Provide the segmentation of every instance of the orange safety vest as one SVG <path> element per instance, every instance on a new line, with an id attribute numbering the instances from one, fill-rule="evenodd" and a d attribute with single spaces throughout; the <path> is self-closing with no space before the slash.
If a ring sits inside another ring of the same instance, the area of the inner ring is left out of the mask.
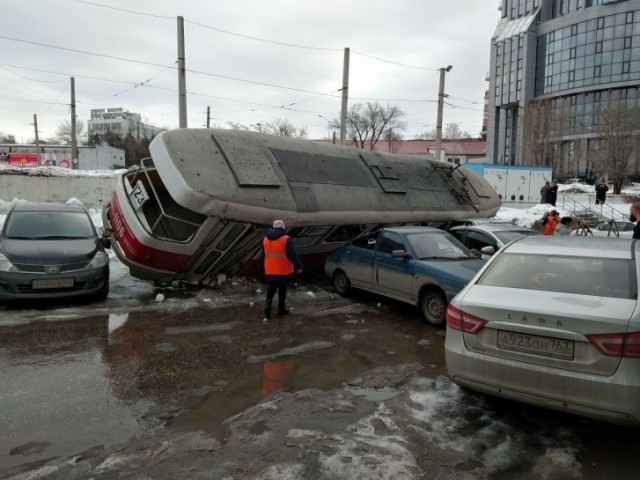
<path id="1" fill-rule="evenodd" d="M 287 256 L 286 251 L 286 243 L 289 238 L 286 234 L 277 239 L 271 240 L 265 237 L 263 240 L 264 255 L 265 253 L 264 261 L 265 275 L 288 275 L 294 273 L 294 266 Z"/>
<path id="2" fill-rule="evenodd" d="M 555 230 L 559 222 L 559 221 L 558 217 L 550 215 L 547 218 L 547 222 L 544 226 L 544 232 L 542 232 L 546 235 L 553 235 L 555 234 Z"/>

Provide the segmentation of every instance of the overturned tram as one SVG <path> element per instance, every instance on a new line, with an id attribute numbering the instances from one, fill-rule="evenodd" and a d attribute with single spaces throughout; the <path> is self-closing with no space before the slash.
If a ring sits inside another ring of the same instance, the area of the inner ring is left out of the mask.
<path id="1" fill-rule="evenodd" d="M 151 156 L 119 176 L 111 202 L 103 209 L 104 225 L 117 255 L 135 277 L 161 283 L 183 281 L 195 284 L 212 282 L 218 274 L 234 275 L 249 267 L 260 248 L 265 227 L 277 219 L 283 220 L 306 267 L 320 266 L 330 250 L 362 233 L 390 224 L 422 224 L 430 221 L 493 216 L 499 208 L 500 200 L 490 185 L 475 173 L 446 163 L 413 156 L 389 154 L 253 132 L 211 129 L 178 129 L 160 133 L 150 144 Z"/>

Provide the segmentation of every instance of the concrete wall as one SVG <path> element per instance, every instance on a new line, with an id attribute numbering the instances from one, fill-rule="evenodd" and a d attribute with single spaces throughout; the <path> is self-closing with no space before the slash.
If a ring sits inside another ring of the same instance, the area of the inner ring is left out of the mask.
<path id="1" fill-rule="evenodd" d="M 15 198 L 35 202 L 65 202 L 71 198 L 77 198 L 88 208 L 100 209 L 110 201 L 118 178 L 116 174 L 109 176 L 83 176 L 79 174 L 59 176 L 35 175 L 24 172 L 14 173 L 14 170 L 7 172 L 0 170 L 0 200 L 10 202 Z"/>

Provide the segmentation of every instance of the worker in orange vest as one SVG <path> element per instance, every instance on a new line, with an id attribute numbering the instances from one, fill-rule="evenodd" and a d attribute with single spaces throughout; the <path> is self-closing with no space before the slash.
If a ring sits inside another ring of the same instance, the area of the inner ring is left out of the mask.
<path id="1" fill-rule="evenodd" d="M 303 265 L 295 252 L 295 248 L 293 242 L 287 234 L 286 236 L 285 225 L 282 220 L 275 220 L 273 223 L 273 228 L 267 228 L 263 243 L 263 253 L 265 274 L 265 278 L 268 284 L 267 296 L 265 304 L 264 311 L 266 318 L 271 318 L 271 306 L 274 295 L 278 290 L 278 315 L 285 315 L 289 313 L 285 306 L 287 291 L 287 283 L 293 277 L 294 273 L 302 273 Z"/>
<path id="2" fill-rule="evenodd" d="M 543 231 L 544 235 L 555 235 L 555 230 L 559 222 L 559 214 L 556 210 L 552 210 L 547 216 L 544 223 L 544 229 Z"/>

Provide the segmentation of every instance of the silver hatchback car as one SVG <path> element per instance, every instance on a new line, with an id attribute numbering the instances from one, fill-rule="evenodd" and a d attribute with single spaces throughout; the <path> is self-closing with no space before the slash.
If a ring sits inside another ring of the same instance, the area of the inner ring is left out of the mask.
<path id="1" fill-rule="evenodd" d="M 531 236 L 517 240 L 498 252 L 476 276 L 451 302 L 446 315 L 447 328 L 445 346 L 446 363 L 449 375 L 460 386 L 494 395 L 615 423 L 640 425 L 640 309 L 638 305 L 638 269 L 640 265 L 640 242 L 631 239 Z"/>

